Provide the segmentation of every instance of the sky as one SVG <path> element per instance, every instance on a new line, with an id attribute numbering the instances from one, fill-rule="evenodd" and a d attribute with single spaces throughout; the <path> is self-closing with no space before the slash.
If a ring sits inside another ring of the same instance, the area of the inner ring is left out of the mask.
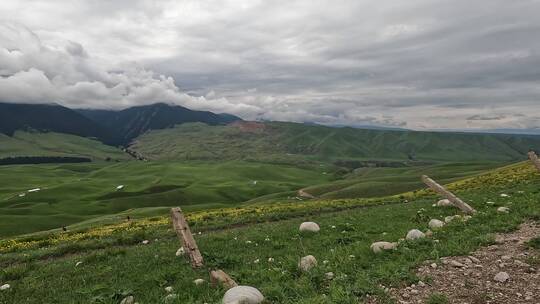
<path id="1" fill-rule="evenodd" d="M 121 109 L 132 106 L 163 102 L 181 105 L 192 109 L 231 113 L 249 120 L 273 120 L 356 126 L 375 125 L 421 130 L 444 129 L 488 129 L 519 128 L 540 129 L 540 0 L 445 0 L 369 1 L 365 0 L 299 1 L 217 0 L 173 1 L 123 0 L 112 1 L 62 0 L 3 0 L 0 9 L 0 102 L 25 103 L 57 103 L 73 108 Z"/>

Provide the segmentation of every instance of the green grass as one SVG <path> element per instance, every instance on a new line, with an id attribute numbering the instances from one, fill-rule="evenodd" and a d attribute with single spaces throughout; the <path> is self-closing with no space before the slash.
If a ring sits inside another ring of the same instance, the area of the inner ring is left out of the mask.
<path id="1" fill-rule="evenodd" d="M 318 167 L 305 166 L 301 167 L 232 161 L 228 162 L 144 162 L 132 161 L 112 164 L 106 163 L 44 165 L 4 166 L 0 172 L 0 236 L 14 235 L 50 229 L 103 217 L 125 218 L 126 214 L 135 217 L 165 213 L 163 207 L 180 205 L 187 210 L 207 209 L 235 205 L 247 200 L 272 193 L 294 190 L 313 184 L 329 182 L 333 177 L 323 175 Z M 38 187 L 43 190 L 19 197 L 19 194 Z M 126 185 L 122 191 L 116 191 L 117 185 Z"/>
<path id="2" fill-rule="evenodd" d="M 435 232 L 432 239 L 402 243 L 396 251 L 375 255 L 368 249 L 371 242 L 380 240 L 395 241 L 403 237 L 412 228 L 427 229 L 428 220 L 458 213 L 456 209 L 431 207 L 438 198 L 425 192 L 407 195 L 411 202 L 404 205 L 398 197 L 385 198 L 386 205 L 377 205 L 367 208 L 319 214 L 214 231 L 205 231 L 205 220 L 194 228 L 205 232 L 195 235 L 209 269 L 218 268 L 223 269 L 241 284 L 252 285 L 261 290 L 269 303 L 360 303 L 368 294 L 386 298 L 380 284 L 394 288 L 421 280 L 413 274 L 415 267 L 427 259 L 436 260 L 444 256 L 466 254 L 481 246 L 494 242 L 494 233 L 511 231 L 525 220 L 540 220 L 539 191 L 540 175 L 524 164 L 495 171 L 489 175 L 473 178 L 450 186 L 457 194 L 476 208 L 479 212 L 467 222 L 456 221 Z M 166 295 L 164 287 L 173 286 L 179 298 L 171 303 L 219 303 L 224 291 L 206 284 L 195 286 L 192 281 L 197 278 L 208 279 L 207 269 L 192 270 L 185 259 L 174 256 L 179 243 L 169 226 L 157 225 L 115 236 L 92 238 L 82 241 L 49 246 L 45 243 L 39 248 L 30 248 L 0 255 L 1 274 L 0 281 L 9 283 L 13 288 L 0 294 L 0 303 L 118 303 L 126 294 L 132 294 L 139 303 L 161 303 Z M 301 273 L 297 268 L 298 260 L 309 253 L 319 260 L 318 266 L 309 273 Z M 305 220 L 316 221 L 321 227 L 321 233 L 310 235 L 298 235 L 298 225 Z M 510 214 L 498 214 L 495 207 L 484 203 L 493 200 L 497 206 L 511 206 Z M 329 282 L 323 275 L 330 270 L 336 277 Z M 139 244 L 142 239 L 152 240 L 149 245 Z M 123 246 L 115 245 L 119 238 L 124 242 Z M 510 198 L 499 197 L 501 193 L 510 194 Z M 359 199 L 356 204 L 365 204 L 366 200 Z M 424 217 L 417 216 L 420 209 Z M 55 254 L 43 255 L 46 251 Z"/>
<path id="3" fill-rule="evenodd" d="M 85 157 L 96 160 L 104 160 L 108 158 L 112 160 L 128 160 L 132 158 L 129 155 L 117 148 L 106 145 L 96 140 L 86 138 L 73 135 L 56 133 L 52 132 L 48 133 L 34 133 L 18 131 L 11 137 L 0 133 L 0 158 L 23 156 L 74 156 Z"/>
<path id="4" fill-rule="evenodd" d="M 475 161 L 480 159 L 495 161 L 510 161 L 523 160 L 529 149 L 540 150 L 540 137 L 493 134 L 476 134 L 375 130 L 347 128 L 335 128 L 293 123 L 267 122 L 248 132 L 234 124 L 225 126 L 209 126 L 199 123 L 183 124 L 171 129 L 153 130 L 139 137 L 130 148 L 139 152 L 150 159 L 173 160 L 200 159 L 244 159 L 280 162 L 296 162 L 308 159 L 324 160 L 330 162 L 341 160 L 382 160 L 405 161 L 410 157 L 423 161 Z"/>
<path id="5" fill-rule="evenodd" d="M 320 162 L 296 165 L 237 161 L 215 162 L 210 161 L 172 162 L 150 162 L 130 161 L 132 162 L 44 165 L 4 166 L 0 173 L 0 237 L 10 236 L 57 228 L 64 226 L 82 227 L 120 221 L 127 217 L 138 218 L 166 214 L 169 206 L 181 206 L 188 211 L 212 209 L 245 204 L 266 204 L 278 201 L 300 202 L 295 193 L 301 188 L 323 199 L 373 197 L 390 195 L 421 188 L 420 174 L 431 174 L 444 183 L 464 176 L 477 174 L 500 164 L 496 163 L 448 163 L 402 168 L 366 168 L 344 175 L 333 165 Z M 37 193 L 27 193 L 23 198 L 17 195 L 36 187 L 43 188 Z M 126 185 L 122 191 L 116 191 L 117 185 Z"/>

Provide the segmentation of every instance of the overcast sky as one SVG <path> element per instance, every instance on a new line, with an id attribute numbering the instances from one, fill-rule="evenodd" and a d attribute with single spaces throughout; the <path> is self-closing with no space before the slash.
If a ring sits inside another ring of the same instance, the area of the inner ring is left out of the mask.
<path id="1" fill-rule="evenodd" d="M 158 102 L 176 103 L 190 108 L 232 113 L 247 119 L 282 120 L 330 124 L 395 126 L 414 129 L 509 128 L 540 128 L 540 0 L 446 0 L 368 1 L 363 0 L 301 1 L 237 1 L 215 0 L 174 1 L 2 0 L 0 7 L 0 101 L 24 103 L 56 102 L 70 107 L 99 108 L 118 108 Z"/>

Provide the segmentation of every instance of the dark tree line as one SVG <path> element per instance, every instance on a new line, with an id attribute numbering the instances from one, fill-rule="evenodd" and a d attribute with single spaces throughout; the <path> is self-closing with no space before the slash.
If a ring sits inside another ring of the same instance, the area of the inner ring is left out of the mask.
<path id="1" fill-rule="evenodd" d="M 91 158 L 79 157 L 73 157 L 51 156 L 22 156 L 18 157 L 14 157 L 0 158 L 0 165 L 30 164 L 55 163 L 78 163 L 91 162 Z"/>

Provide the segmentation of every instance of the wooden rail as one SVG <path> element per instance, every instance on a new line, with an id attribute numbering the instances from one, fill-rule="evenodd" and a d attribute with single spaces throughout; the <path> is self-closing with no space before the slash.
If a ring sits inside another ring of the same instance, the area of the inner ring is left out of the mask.
<path id="1" fill-rule="evenodd" d="M 476 212 L 476 210 L 449 191 L 442 186 L 437 183 L 432 179 L 425 175 L 423 175 L 422 180 L 429 188 L 438 193 L 446 198 L 462 211 L 467 214 L 472 214 Z"/>

